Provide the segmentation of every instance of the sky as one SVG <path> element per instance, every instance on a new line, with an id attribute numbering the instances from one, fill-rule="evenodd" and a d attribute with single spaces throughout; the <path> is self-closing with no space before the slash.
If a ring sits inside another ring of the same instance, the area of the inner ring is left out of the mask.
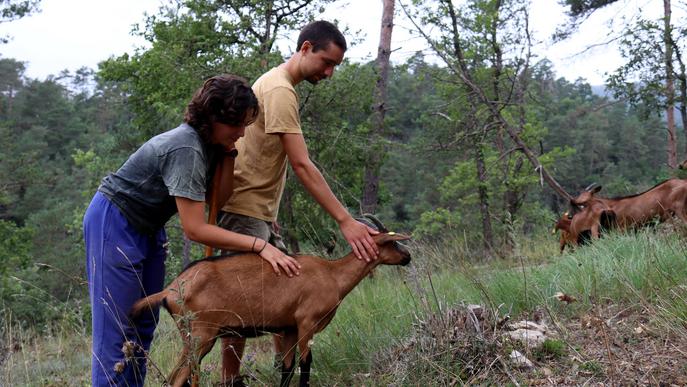
<path id="1" fill-rule="evenodd" d="M 49 75 L 55 75 L 65 69 L 72 71 L 84 66 L 96 69 L 99 62 L 109 57 L 133 52 L 135 47 L 145 47 L 147 43 L 142 38 L 131 34 L 132 26 L 145 20 L 144 13 L 153 14 L 165 0 L 42 0 L 40 12 L 13 22 L 0 24 L 0 35 L 9 35 L 11 39 L 9 43 L 0 46 L 0 56 L 13 58 L 27 63 L 26 77 L 44 79 Z M 586 45 L 602 41 L 608 34 L 610 27 L 603 20 L 619 18 L 620 10 L 603 10 L 586 22 L 588 27 L 576 34 L 573 40 L 551 45 L 549 38 L 558 23 L 564 20 L 563 8 L 557 4 L 557 0 L 533 0 L 531 11 L 532 28 L 535 36 L 542 42 L 537 49 L 539 56 L 545 56 L 553 62 L 556 73 L 572 81 L 580 77 L 595 85 L 603 83 L 604 72 L 610 72 L 622 63 L 620 56 L 613 48 L 603 47 L 583 52 Z M 379 39 L 382 8 L 381 1 L 365 0 L 338 1 L 326 10 L 323 19 L 339 19 L 341 24 L 364 33 L 362 42 L 347 51 L 347 57 L 354 61 L 369 60 L 375 58 Z M 413 26 L 402 14 L 398 5 L 392 37 L 392 62 L 401 63 L 416 51 L 425 48 L 422 38 L 414 37 L 411 31 Z M 296 35 L 284 37 L 278 44 L 284 51 L 291 52 Z M 623 0 L 632 5 L 650 3 L 655 0 Z"/>

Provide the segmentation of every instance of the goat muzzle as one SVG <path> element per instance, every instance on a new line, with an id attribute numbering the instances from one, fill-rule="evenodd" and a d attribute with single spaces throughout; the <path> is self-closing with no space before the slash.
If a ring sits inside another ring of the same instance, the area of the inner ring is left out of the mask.
<path id="1" fill-rule="evenodd" d="M 400 264 L 402 266 L 407 266 L 411 261 L 411 257 L 412 256 L 408 255 L 404 257 Z"/>

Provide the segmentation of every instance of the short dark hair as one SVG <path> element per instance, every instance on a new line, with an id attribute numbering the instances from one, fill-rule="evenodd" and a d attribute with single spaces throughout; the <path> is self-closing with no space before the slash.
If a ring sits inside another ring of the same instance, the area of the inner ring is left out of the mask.
<path id="1" fill-rule="evenodd" d="M 298 38 L 296 51 L 300 51 L 302 45 L 305 41 L 309 41 L 313 46 L 313 52 L 316 52 L 322 49 L 326 49 L 331 41 L 345 52 L 347 49 L 346 39 L 336 26 L 330 22 L 321 20 L 312 22 L 305 26 L 301 31 Z"/>
<path id="2" fill-rule="evenodd" d="M 237 126 L 250 124 L 255 120 L 259 112 L 259 103 L 250 86 L 245 79 L 235 75 L 225 74 L 207 79 L 201 88 L 197 90 L 188 105 L 183 120 L 197 131 L 205 142 L 209 142 L 212 123 L 217 122 Z"/>

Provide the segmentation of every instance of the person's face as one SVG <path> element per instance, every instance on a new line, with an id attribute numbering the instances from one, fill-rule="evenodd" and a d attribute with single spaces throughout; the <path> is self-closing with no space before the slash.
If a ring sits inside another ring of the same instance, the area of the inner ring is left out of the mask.
<path id="1" fill-rule="evenodd" d="M 301 63 L 301 71 L 304 79 L 312 84 L 316 84 L 321 80 L 329 78 L 333 75 L 335 68 L 343 61 L 344 51 L 334 43 L 330 42 L 327 47 L 316 52 L 313 52 L 313 45 L 308 41 L 304 41 L 301 47 L 301 52 L 302 56 Z"/>
<path id="2" fill-rule="evenodd" d="M 227 148 L 232 148 L 235 142 L 240 138 L 244 136 L 246 124 L 242 124 L 238 126 L 217 122 L 212 122 L 212 144 L 219 144 Z"/>

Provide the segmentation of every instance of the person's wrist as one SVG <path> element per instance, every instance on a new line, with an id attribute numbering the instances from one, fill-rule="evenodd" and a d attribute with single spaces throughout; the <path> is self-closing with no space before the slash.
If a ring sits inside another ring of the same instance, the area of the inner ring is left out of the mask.
<path id="1" fill-rule="evenodd" d="M 253 253 L 255 253 L 255 246 L 258 238 L 256 237 L 254 237 L 254 239 L 252 243 L 250 251 Z"/>
<path id="2" fill-rule="evenodd" d="M 264 244 L 263 242 L 262 248 L 260 248 L 260 249 L 257 253 L 257 254 L 261 254 L 262 252 L 266 247 L 268 243 L 268 242 L 263 240 Z"/>
<path id="3" fill-rule="evenodd" d="M 340 225 L 341 225 L 355 219 L 349 214 L 347 213 L 338 217 L 335 217 L 335 221 Z"/>

